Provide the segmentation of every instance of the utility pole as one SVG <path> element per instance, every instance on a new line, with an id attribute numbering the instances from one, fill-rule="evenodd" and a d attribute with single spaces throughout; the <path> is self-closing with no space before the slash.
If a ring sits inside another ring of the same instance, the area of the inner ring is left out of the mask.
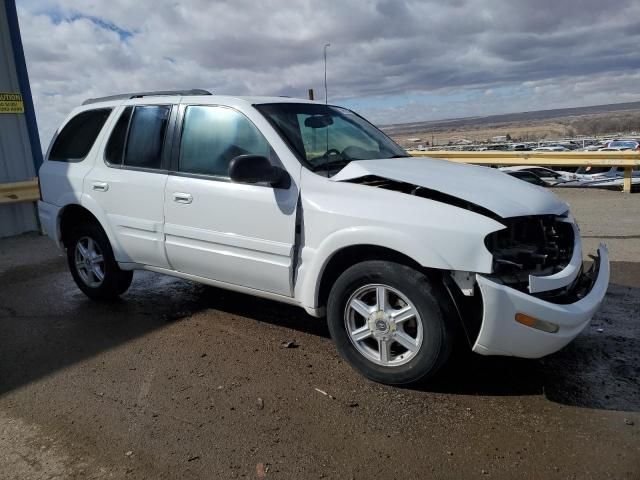
<path id="1" fill-rule="evenodd" d="M 326 105 L 328 101 L 327 88 L 327 49 L 332 44 L 328 43 L 324 45 L 324 78 L 325 98 L 325 103 Z"/>

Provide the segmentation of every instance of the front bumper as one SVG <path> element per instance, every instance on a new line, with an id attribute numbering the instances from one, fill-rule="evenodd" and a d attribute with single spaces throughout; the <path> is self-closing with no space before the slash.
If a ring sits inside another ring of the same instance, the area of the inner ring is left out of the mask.
<path id="1" fill-rule="evenodd" d="M 577 336 L 588 324 L 592 317 L 599 308 L 605 296 L 608 286 L 610 273 L 608 253 L 606 246 L 600 245 L 594 267 L 593 282 L 589 291 L 582 299 L 570 304 L 560 304 L 552 303 L 495 282 L 479 274 L 476 277 L 483 299 L 483 318 L 479 334 L 473 348 L 474 352 L 485 355 L 503 355 L 530 358 L 538 358 L 560 350 Z M 553 334 L 527 326 L 515 321 L 515 317 L 518 312 L 556 325 L 560 328 Z"/>

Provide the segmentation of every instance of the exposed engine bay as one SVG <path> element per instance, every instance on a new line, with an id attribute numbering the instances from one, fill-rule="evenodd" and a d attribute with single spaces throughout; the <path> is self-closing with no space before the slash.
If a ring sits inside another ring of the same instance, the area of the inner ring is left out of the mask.
<path id="1" fill-rule="evenodd" d="M 511 218 L 499 220 L 508 227 L 490 234 L 485 238 L 485 245 L 494 257 L 493 276 L 498 278 L 505 284 L 522 291 L 526 291 L 529 283 L 529 275 L 546 276 L 552 275 L 564 269 L 569 263 L 573 254 L 574 242 L 574 234 L 573 225 L 566 221 L 566 216 L 543 215 Z"/>

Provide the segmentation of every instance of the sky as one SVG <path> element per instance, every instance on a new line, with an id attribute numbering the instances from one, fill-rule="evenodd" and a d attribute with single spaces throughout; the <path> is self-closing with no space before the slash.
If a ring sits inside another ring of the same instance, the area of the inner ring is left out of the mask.
<path id="1" fill-rule="evenodd" d="M 623 102 L 640 100 L 640 0 L 441 0 L 437 1 L 381 0 L 298 0 L 182 0 L 17 0 L 19 20 L 42 143 L 46 147 L 57 127 L 74 107 L 87 98 L 134 91 L 204 88 L 218 94 L 245 95 L 283 95 L 306 98 L 308 88 L 314 88 L 317 99 L 324 99 L 323 47 L 327 42 L 327 77 L 329 102 L 352 108 L 378 125 L 460 117 Z"/>

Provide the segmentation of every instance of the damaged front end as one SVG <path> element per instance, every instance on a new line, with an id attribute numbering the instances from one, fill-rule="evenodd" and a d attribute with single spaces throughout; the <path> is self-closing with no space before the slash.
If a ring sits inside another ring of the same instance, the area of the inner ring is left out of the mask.
<path id="1" fill-rule="evenodd" d="M 544 215 L 506 219 L 502 221 L 506 228 L 490 234 L 485 238 L 485 245 L 493 256 L 493 273 L 486 277 L 517 290 L 554 303 L 565 304 L 577 301 L 587 294 L 593 282 L 593 267 L 587 272 L 583 271 L 582 252 L 579 231 L 571 216 L 567 213 L 559 216 Z M 595 267 L 598 263 L 597 257 L 593 257 Z"/>
<path id="2" fill-rule="evenodd" d="M 591 267 L 584 272 L 579 230 L 569 213 L 561 215 L 548 215 L 517 217 L 501 220 L 505 228 L 487 235 L 485 245 L 493 257 L 492 274 L 453 272 L 451 278 L 467 298 L 456 301 L 458 306 L 476 305 L 472 316 L 468 307 L 466 318 L 462 312 L 463 323 L 474 352 L 486 355 L 510 355 L 529 358 L 537 358 L 557 351 L 576 337 L 589 322 L 603 301 L 609 283 L 609 264 L 607 247 L 601 245 Z"/>
<path id="3" fill-rule="evenodd" d="M 546 297 L 541 295 L 529 294 L 500 283 L 495 277 L 476 274 L 476 278 L 483 301 L 483 308 L 481 328 L 473 346 L 474 352 L 486 355 L 510 355 L 528 358 L 538 358 L 558 351 L 575 338 L 588 324 L 603 302 L 608 286 L 610 273 L 608 250 L 604 245 L 600 245 L 592 267 L 585 274 L 580 267 L 580 274 L 554 296 Z"/>
<path id="4" fill-rule="evenodd" d="M 535 358 L 550 354 L 565 346 L 584 329 L 603 301 L 609 283 L 609 264 L 607 248 L 601 244 L 590 271 L 584 272 L 579 230 L 568 210 L 568 206 L 548 192 L 514 183 L 488 170 L 475 169 L 472 176 L 455 177 L 455 181 L 450 181 L 451 175 L 461 169 L 448 163 L 429 163 L 429 169 L 419 170 L 416 162 L 407 159 L 393 164 L 374 161 L 353 162 L 349 171 L 347 167 L 334 179 L 396 192 L 459 208 L 492 220 L 490 234 L 483 233 L 484 244 L 477 245 L 486 261 L 480 269 L 443 269 L 442 280 L 456 310 L 450 314 L 459 317 L 474 352 L 486 355 L 507 355 Z M 494 187 L 490 192 L 478 185 L 482 177 Z M 440 222 L 457 222 L 453 216 Z M 450 246 L 454 252 L 456 245 L 452 238 Z"/>
<path id="5" fill-rule="evenodd" d="M 548 215 L 511 218 L 502 221 L 506 228 L 488 235 L 484 243 L 494 258 L 492 274 L 476 274 L 475 278 L 482 299 L 483 309 L 481 325 L 473 347 L 475 352 L 487 355 L 511 355 L 530 358 L 537 358 L 557 351 L 572 340 L 584 329 L 603 301 L 609 283 L 609 264 L 607 247 L 601 245 L 590 269 L 584 272 L 579 231 L 572 217 L 568 214 L 553 216 Z"/>
<path id="6" fill-rule="evenodd" d="M 568 213 L 559 216 L 549 215 L 518 217 L 500 220 L 507 227 L 490 234 L 485 238 L 485 245 L 493 257 L 492 275 L 490 277 L 503 284 L 520 291 L 534 294 L 566 286 L 563 282 L 548 282 L 542 278 L 557 275 L 571 265 L 571 275 L 573 280 L 578 274 L 582 262 L 578 230 Z"/>

